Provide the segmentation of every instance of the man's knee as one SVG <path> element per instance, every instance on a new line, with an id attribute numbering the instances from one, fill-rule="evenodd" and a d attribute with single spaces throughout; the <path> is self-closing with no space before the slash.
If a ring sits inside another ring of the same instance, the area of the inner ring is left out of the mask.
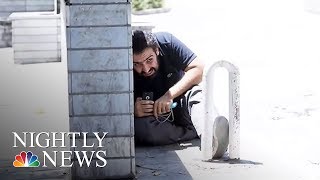
<path id="1" fill-rule="evenodd" d="M 135 125 L 134 123 L 135 131 L 135 140 L 137 144 L 152 145 L 156 144 L 155 139 L 156 134 L 155 130 L 156 122 L 155 118 L 150 116 L 151 117 L 135 118 Z"/>
<path id="2" fill-rule="evenodd" d="M 172 124 L 169 122 L 160 123 L 152 116 L 148 117 L 142 118 L 136 118 L 135 121 L 135 140 L 137 144 L 148 145 L 165 145 L 174 143 L 179 141 L 181 136 L 182 138 L 185 132 L 185 131 L 183 127 L 176 126 Z"/>
<path id="3" fill-rule="evenodd" d="M 135 121 L 135 140 L 137 144 L 148 145 L 165 145 L 174 143 L 182 141 L 189 140 L 193 139 L 197 137 L 197 134 L 194 128 L 181 126 L 177 126 L 169 122 L 159 123 L 154 117 L 150 116 L 151 117 L 140 118 L 136 118 Z"/>

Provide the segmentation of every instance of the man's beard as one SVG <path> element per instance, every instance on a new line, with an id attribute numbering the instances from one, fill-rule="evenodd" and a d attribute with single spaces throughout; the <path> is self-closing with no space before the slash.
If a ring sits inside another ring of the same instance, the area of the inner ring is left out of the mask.
<path id="1" fill-rule="evenodd" d="M 158 55 L 156 59 L 156 60 L 158 64 L 158 65 L 157 69 L 153 67 L 149 70 L 153 70 L 154 72 L 155 73 L 151 76 L 144 76 L 144 73 L 137 73 L 135 70 L 135 72 L 139 77 L 143 79 L 152 81 L 156 77 L 158 76 L 160 68 L 160 60 Z"/>
<path id="2" fill-rule="evenodd" d="M 151 76 L 147 76 L 143 75 L 146 73 L 141 73 L 138 75 L 148 80 L 152 80 L 157 76 L 158 72 L 158 70 L 154 68 L 149 69 L 152 71 L 154 71 L 154 72 Z"/>

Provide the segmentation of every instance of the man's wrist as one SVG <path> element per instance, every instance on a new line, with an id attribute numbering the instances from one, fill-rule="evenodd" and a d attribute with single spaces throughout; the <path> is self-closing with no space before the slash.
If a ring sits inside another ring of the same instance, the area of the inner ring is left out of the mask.
<path id="1" fill-rule="evenodd" d="M 170 99 L 174 99 L 174 95 L 173 94 L 170 90 L 170 88 L 165 94 L 166 97 Z"/>

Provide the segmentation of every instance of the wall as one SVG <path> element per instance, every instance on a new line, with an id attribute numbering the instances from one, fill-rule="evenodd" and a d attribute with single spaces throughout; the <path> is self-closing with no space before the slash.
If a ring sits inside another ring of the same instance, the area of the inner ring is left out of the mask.
<path id="1" fill-rule="evenodd" d="M 1 0 L 0 3 L 0 17 L 7 17 L 13 12 L 25 12 L 44 11 L 53 11 L 54 9 L 54 0 Z"/>
<path id="2" fill-rule="evenodd" d="M 10 179 L 17 177 L 28 179 L 52 179 L 67 178 L 69 175 L 69 168 L 52 168 L 49 163 L 47 168 L 35 168 L 31 171 L 26 169 L 13 168 L 12 164 L 14 157 L 22 151 L 29 151 L 38 156 L 40 162 L 40 166 L 44 165 L 44 157 L 43 152 L 44 150 L 52 155 L 53 151 L 69 151 L 68 140 L 66 147 L 59 147 L 55 148 L 51 147 L 45 148 L 36 147 L 32 148 L 22 146 L 21 144 L 17 147 L 13 147 L 13 131 L 18 133 L 27 132 L 69 132 L 68 99 L 67 65 L 66 28 L 59 28 L 61 31 L 61 63 L 52 63 L 30 64 L 26 65 L 14 64 L 13 56 L 14 52 L 13 48 L 0 48 L 0 82 L 1 86 L 0 91 L 0 120 L 1 124 L 0 129 L 0 154 L 0 168 L 2 171 L 0 174 L 0 179 Z M 61 166 L 61 157 L 58 153 L 57 158 L 57 167 Z M 61 26 L 66 27 L 64 19 L 61 19 Z M 44 142 L 45 135 L 40 141 Z"/>
<path id="3" fill-rule="evenodd" d="M 43 11 L 54 11 L 54 1 L 56 0 L 1 0 L 0 3 L 0 48 L 3 47 L 11 47 L 11 41 L 12 37 L 11 30 L 11 23 L 7 21 L 7 19 L 11 13 L 16 12 L 33 12 L 38 11 L 36 12 Z"/>
<path id="4" fill-rule="evenodd" d="M 12 45 L 14 52 L 14 62 L 21 64 L 41 63 L 52 62 L 61 62 L 61 42 L 60 15 L 49 13 L 28 12 L 24 13 L 19 13 L 14 13 L 9 16 L 12 23 Z"/>
<path id="5" fill-rule="evenodd" d="M 70 0 L 68 8 L 67 42 L 68 46 L 69 98 L 70 125 L 71 131 L 97 132 L 108 132 L 107 138 L 104 141 L 105 147 L 98 149 L 107 151 L 107 157 L 108 165 L 103 168 L 89 167 L 91 168 L 81 168 L 75 164 L 73 168 L 73 178 L 77 179 L 81 178 L 86 179 L 124 178 L 133 177 L 135 173 L 133 126 L 133 92 L 131 35 L 131 4 L 126 0 Z"/>

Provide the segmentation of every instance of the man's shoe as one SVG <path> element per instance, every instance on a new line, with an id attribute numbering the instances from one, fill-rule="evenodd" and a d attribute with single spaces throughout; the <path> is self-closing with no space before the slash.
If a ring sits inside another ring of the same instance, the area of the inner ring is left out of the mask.
<path id="1" fill-rule="evenodd" d="M 218 116 L 215 120 L 213 127 L 213 159 L 217 159 L 222 157 L 226 151 L 228 147 L 229 141 L 229 125 L 228 121 L 225 117 L 221 116 Z"/>

